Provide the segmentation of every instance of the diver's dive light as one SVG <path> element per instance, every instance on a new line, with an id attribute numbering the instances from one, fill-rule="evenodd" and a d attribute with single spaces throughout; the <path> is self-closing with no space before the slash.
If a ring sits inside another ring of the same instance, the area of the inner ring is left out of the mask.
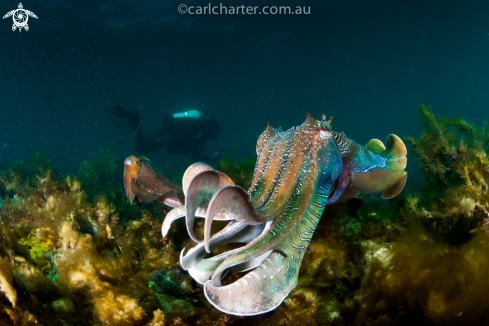
<path id="1" fill-rule="evenodd" d="M 201 115 L 200 115 L 199 111 L 195 110 L 193 110 L 189 111 L 181 112 L 173 114 L 173 117 L 176 118 L 190 118 L 199 119 Z"/>

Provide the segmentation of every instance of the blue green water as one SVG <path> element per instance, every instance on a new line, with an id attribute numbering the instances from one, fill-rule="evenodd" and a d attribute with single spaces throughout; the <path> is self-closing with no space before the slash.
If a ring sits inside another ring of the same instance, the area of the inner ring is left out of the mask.
<path id="1" fill-rule="evenodd" d="M 363 144 L 371 138 L 384 139 L 390 133 L 418 136 L 421 130 L 415 108 L 421 103 L 432 106 L 434 111 L 451 117 L 462 117 L 475 124 L 488 117 L 489 55 L 489 1 L 266 1 L 222 2 L 224 6 L 257 6 L 259 11 L 266 6 L 300 6 L 310 13 L 301 15 L 271 14 L 179 14 L 178 4 L 196 7 L 208 5 L 208 1 L 50 1 L 43 2 L 23 2 L 24 7 L 37 15 L 39 19 L 29 18 L 29 31 L 12 32 L 12 18 L 0 20 L 0 163 L 4 166 L 17 159 L 24 159 L 30 150 L 40 149 L 51 154 L 54 164 L 69 172 L 74 169 L 94 151 L 130 136 L 132 131 L 104 110 L 115 105 L 141 110 L 146 135 L 150 136 L 161 130 L 163 115 L 191 109 L 206 109 L 220 120 L 221 133 L 218 139 L 207 143 L 205 150 L 210 155 L 218 151 L 229 152 L 234 159 L 252 154 L 259 134 L 269 121 L 275 127 L 287 128 L 302 123 L 306 113 L 333 115 L 335 128 Z M 182 172 L 193 160 L 189 157 L 160 150 L 150 155 L 152 160 L 174 172 Z M 113 146 L 113 151 L 122 159 L 131 154 L 138 154 L 132 138 Z M 17 8 L 18 2 L 0 0 L 2 14 Z"/>

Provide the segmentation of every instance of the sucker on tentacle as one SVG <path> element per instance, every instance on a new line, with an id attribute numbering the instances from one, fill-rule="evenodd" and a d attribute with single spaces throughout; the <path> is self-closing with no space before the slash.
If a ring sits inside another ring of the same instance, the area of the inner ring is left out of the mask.
<path id="1" fill-rule="evenodd" d="M 225 175 L 202 163 L 196 163 L 187 169 L 183 182 L 183 190 L 186 196 L 184 207 L 176 208 L 169 213 L 162 227 L 162 234 L 166 235 L 172 221 L 185 215 L 188 234 L 198 244 L 186 253 L 181 252 L 180 263 L 196 281 L 204 285 L 205 296 L 213 306 L 225 313 L 242 316 L 262 314 L 276 308 L 296 285 L 302 260 L 326 205 L 344 201 L 361 193 L 368 194 L 382 193 L 382 198 L 392 198 L 402 190 L 406 181 L 406 148 L 396 135 L 389 135 L 385 145 L 380 140 L 373 139 L 364 147 L 342 135 L 331 131 L 333 117 L 327 119 L 323 114 L 320 122 L 308 114 L 305 122 L 284 132 L 272 128 L 269 123 L 258 139 L 256 149 L 258 155 L 251 184 L 248 191 L 234 185 Z M 210 258 L 203 258 L 216 246 L 230 242 L 245 243 L 245 245 Z M 204 242 L 199 242 L 193 234 L 193 217 L 205 217 Z M 220 280 L 230 271 L 249 271 L 248 273 L 233 283 L 223 286 Z M 213 220 L 232 220 L 225 228 L 211 236 L 211 225 Z M 211 199 L 207 208 L 198 207 L 203 200 Z"/>

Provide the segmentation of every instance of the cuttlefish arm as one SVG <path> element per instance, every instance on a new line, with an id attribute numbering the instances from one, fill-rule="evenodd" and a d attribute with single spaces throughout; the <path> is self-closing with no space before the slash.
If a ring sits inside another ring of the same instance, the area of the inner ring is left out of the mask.
<path id="1" fill-rule="evenodd" d="M 195 213 L 201 203 L 206 200 L 211 198 L 220 188 L 231 185 L 234 185 L 233 181 L 225 174 L 215 170 L 211 167 L 203 163 L 197 163 L 190 166 L 186 171 L 183 178 L 183 189 L 185 196 L 186 225 L 188 233 L 191 239 L 198 243 L 202 242 L 196 238 L 193 228 Z M 216 215 L 220 213 L 217 211 Z"/>
<path id="2" fill-rule="evenodd" d="M 172 209 L 166 216 L 162 225 L 162 235 L 164 239 L 166 237 L 173 222 L 178 219 L 187 216 L 185 206 L 181 206 Z M 230 221 L 235 219 L 225 212 L 221 212 L 213 218 L 216 220 L 221 221 Z M 194 213 L 194 217 L 205 218 L 207 214 L 207 208 L 203 207 L 198 207 Z"/>
<path id="3" fill-rule="evenodd" d="M 216 268 L 225 260 L 241 249 L 237 249 L 227 251 L 219 255 L 204 259 L 207 254 L 203 243 L 199 243 L 186 254 L 182 251 L 180 259 L 180 263 L 183 269 L 188 271 L 194 280 L 203 285 L 208 279 L 209 281 Z M 265 224 L 254 226 L 247 225 L 236 221 L 232 221 L 222 230 L 214 235 L 210 240 L 210 246 L 213 248 L 221 244 L 228 243 L 248 243 L 260 235 L 266 226 Z M 258 266 L 266 257 L 260 258 L 256 259 L 251 259 L 246 265 L 242 263 L 236 271 L 244 271 Z"/>
<path id="4" fill-rule="evenodd" d="M 182 196 L 182 189 L 160 173 L 151 165 L 147 159 L 143 158 L 138 158 L 134 156 L 128 156 L 124 162 L 124 171 L 123 178 L 126 195 L 132 205 L 139 201 L 147 204 L 155 200 L 157 200 L 171 207 L 179 207 L 183 205 Z"/>

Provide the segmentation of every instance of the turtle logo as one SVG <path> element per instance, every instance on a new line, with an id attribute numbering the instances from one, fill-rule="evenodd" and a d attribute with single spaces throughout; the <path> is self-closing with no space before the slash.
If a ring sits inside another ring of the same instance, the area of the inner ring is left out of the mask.
<path id="1" fill-rule="evenodd" d="M 19 3 L 18 8 L 9 12 L 3 16 L 3 19 L 7 18 L 11 16 L 13 17 L 13 20 L 12 31 L 14 31 L 18 28 L 20 33 L 23 27 L 27 32 L 29 29 L 29 27 L 27 23 L 28 21 L 28 16 L 30 16 L 37 19 L 39 17 L 32 12 L 24 9 L 22 3 Z"/>

